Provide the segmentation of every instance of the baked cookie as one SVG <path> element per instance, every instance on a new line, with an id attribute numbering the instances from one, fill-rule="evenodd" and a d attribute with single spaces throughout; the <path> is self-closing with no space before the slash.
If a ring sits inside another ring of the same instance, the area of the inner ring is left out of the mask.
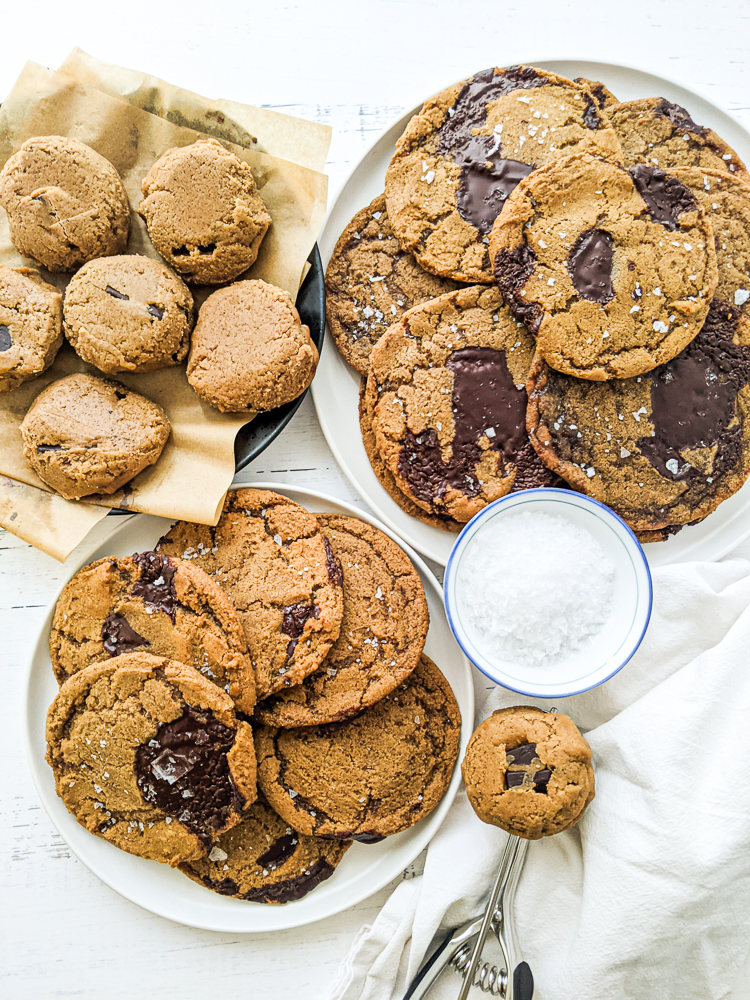
<path id="1" fill-rule="evenodd" d="M 379 341 L 372 353 L 364 404 L 370 419 L 376 447 L 400 491 L 426 512 L 466 522 L 488 503 L 516 489 L 547 485 L 551 478 L 529 443 L 525 422 L 527 400 L 524 386 L 533 355 L 533 342 L 522 326 L 511 318 L 496 289 L 474 286 L 443 295 L 409 310 Z"/>
<path id="2" fill-rule="evenodd" d="M 125 255 L 104 258 L 89 262 L 74 275 L 66 289 L 64 304 L 64 327 L 66 337 L 81 358 L 108 374 L 127 371 L 148 372 L 179 364 L 187 355 L 193 318 L 193 298 L 186 285 L 175 273 L 159 262 L 145 256 Z"/>
<path id="3" fill-rule="evenodd" d="M 419 575 L 405 553 L 386 535 L 366 522 L 345 516 L 318 514 L 316 518 L 342 567 L 344 609 L 340 634 L 319 669 L 299 685 L 286 689 L 258 706 L 255 718 L 267 725 L 281 727 L 311 726 L 339 721 L 358 713 L 394 690 L 417 667 L 427 634 L 429 616 L 424 590 Z"/>
<path id="4" fill-rule="evenodd" d="M 258 800 L 247 810 L 241 822 L 219 838 L 207 856 L 181 865 L 181 871 L 198 883 L 221 894 L 261 903 L 283 904 L 301 898 L 330 876 L 352 843 L 307 836 L 298 833 L 276 814 L 263 797 L 259 796 Z"/>
<path id="5" fill-rule="evenodd" d="M 750 180 L 746 167 L 731 147 L 711 129 L 696 124 L 684 108 L 661 98 L 648 98 L 618 104 L 608 108 L 612 126 L 619 137 L 626 166 L 642 163 L 654 165 L 670 172 L 672 168 L 693 166 L 729 172 Z"/>
<path id="6" fill-rule="evenodd" d="M 675 178 L 652 166 L 637 165 L 628 169 L 585 155 L 576 155 L 536 171 L 515 190 L 492 232 L 491 249 L 497 282 L 511 311 L 537 335 L 537 347 L 549 365 L 562 372 L 589 380 L 624 378 L 645 373 L 676 356 L 702 327 L 717 283 L 717 267 L 711 225 L 693 193 Z"/>
<path id="7" fill-rule="evenodd" d="M 20 428 L 24 444 L 24 456 L 45 483 L 66 499 L 75 499 L 97 493 L 113 494 L 144 469 L 157 461 L 170 434 L 170 423 L 163 409 L 154 402 L 114 381 L 101 379 L 85 374 L 72 374 L 49 385 L 38 395 L 26 414 Z"/>
<path id="8" fill-rule="evenodd" d="M 28 139 L 14 155 L 10 157 L 0 173 L 0 203 L 7 211 L 12 243 L 21 254 L 35 259 L 51 271 L 71 271 L 90 259 L 122 252 L 126 247 L 130 226 L 129 203 L 119 175 L 112 164 L 93 149 L 76 139 L 59 136 L 41 136 Z"/>
<path id="9" fill-rule="evenodd" d="M 219 583 L 238 612 L 256 674 L 257 700 L 300 682 L 320 665 L 339 635 L 343 612 L 342 570 L 315 517 L 287 498 L 268 491 L 241 489 L 228 491 L 220 521 L 215 527 L 179 522 L 157 544 L 161 553 L 193 561 Z"/>
<path id="10" fill-rule="evenodd" d="M 354 718 L 324 726 L 291 729 L 257 728 L 258 784 L 271 805 L 293 828 L 303 834 L 373 843 L 408 828 L 430 813 L 438 804 L 449 784 L 459 750 L 460 714 L 448 682 L 430 659 L 422 655 L 419 664 L 399 688 Z"/>
<path id="11" fill-rule="evenodd" d="M 212 293 L 201 306 L 192 339 L 187 367 L 187 379 L 200 398 L 223 412 L 265 411 L 296 399 L 311 384 L 319 358 L 318 351 L 287 292 L 262 280 L 240 281 Z"/>
<path id="12" fill-rule="evenodd" d="M 402 247 L 412 253 L 424 270 L 460 281 L 492 283 L 492 269 L 488 252 L 488 235 L 511 190 L 532 171 L 567 153 L 581 151 L 621 163 L 620 144 L 604 112 L 598 110 L 589 89 L 557 75 L 531 67 L 519 66 L 506 69 L 489 69 L 442 92 L 427 101 L 399 139 L 385 178 L 385 197 L 392 227 Z"/>
<path id="13" fill-rule="evenodd" d="M 379 337 L 411 307 L 459 287 L 456 282 L 430 274 L 422 269 L 411 254 L 404 250 L 395 236 L 388 217 L 384 195 L 380 195 L 365 208 L 356 214 L 339 238 L 326 270 L 326 317 L 330 331 L 342 356 L 361 374 L 367 374 L 371 350 Z"/>
<path id="14" fill-rule="evenodd" d="M 62 296 L 55 287 L 42 280 L 36 271 L 24 268 L 14 269 L 0 265 L 0 393 L 10 391 L 45 371 L 53 362 L 62 343 Z"/>
<path id="15" fill-rule="evenodd" d="M 271 224 L 271 218 L 258 194 L 251 168 L 214 139 L 206 138 L 187 146 L 169 149 L 153 165 L 142 183 L 143 198 L 137 210 L 145 219 L 152 244 L 171 267 L 191 282 L 214 284 L 232 280 L 253 264 L 257 257 L 262 240 Z"/>
<path id="16" fill-rule="evenodd" d="M 531 440 L 544 462 L 576 489 L 598 499 L 616 511 L 640 537 L 642 532 L 660 532 L 658 538 L 666 537 L 662 528 L 698 522 L 741 487 L 750 473 L 750 339 L 736 344 L 739 328 L 737 307 L 727 306 L 725 311 L 712 310 L 701 332 L 677 358 L 641 377 L 593 384 L 553 371 L 539 355 L 530 372 L 528 422 Z"/>
<path id="17" fill-rule="evenodd" d="M 192 665 L 207 678 L 228 692 L 238 709 L 250 715 L 255 705 L 255 680 L 241 624 L 234 609 L 219 585 L 197 566 L 185 561 L 149 551 L 124 558 L 105 557 L 83 568 L 65 586 L 56 604 L 49 644 L 50 657 L 57 681 L 62 684 L 68 677 L 93 663 L 139 649 Z"/>
<path id="18" fill-rule="evenodd" d="M 462 772 L 469 800 L 476 814 L 483 822 L 498 826 L 512 834 L 534 840 L 566 830 L 579 821 L 595 794 L 590 747 L 570 718 L 560 713 L 547 713 L 534 707 L 518 706 L 496 711 L 477 728 L 469 742 L 462 766 Z"/>
<path id="19" fill-rule="evenodd" d="M 81 670 L 66 681 L 49 709 L 47 720 L 47 760 L 54 772 L 57 793 L 80 824 L 126 852 L 173 865 L 203 857 L 219 835 L 237 824 L 256 796 L 256 765 L 251 726 L 237 720 L 231 698 L 191 666 L 143 652 L 132 652 Z"/>
<path id="20" fill-rule="evenodd" d="M 607 111 L 612 107 L 620 103 L 613 93 L 601 82 L 587 79 L 582 77 L 574 78 L 574 82 L 578 84 L 583 88 L 587 88 L 591 93 L 598 109 Z"/>

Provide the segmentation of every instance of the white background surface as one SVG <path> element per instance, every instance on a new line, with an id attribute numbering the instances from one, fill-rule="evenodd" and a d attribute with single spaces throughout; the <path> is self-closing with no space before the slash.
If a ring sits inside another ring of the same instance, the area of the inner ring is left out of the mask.
<path id="1" fill-rule="evenodd" d="M 374 134 L 431 91 L 488 65 L 557 57 L 578 57 L 631 64 L 681 81 L 733 112 L 750 128 L 750 7 L 739 0 L 634 0 L 616 4 L 603 0 L 494 0 L 359 0 L 273 3 L 140 0 L 25 4 L 3 2 L 0 96 L 6 94 L 27 58 L 55 68 L 75 44 L 101 59 L 141 69 L 207 95 L 272 106 L 334 127 L 330 158 L 331 197 Z M 127 997 L 145 994 L 169 1000 L 201 1000 L 241 994 L 259 1000 L 323 997 L 357 929 L 372 918 L 388 894 L 386 889 L 354 909 L 306 929 L 247 937 L 193 931 L 147 914 L 107 889 L 70 855 L 40 807 L 27 770 L 20 741 L 21 671 L 47 604 L 65 572 L 57 563 L 0 531 L 0 623 L 3 681 L 0 716 L 0 996 L 5 1000 L 38 1000 L 49 997 Z M 270 479 L 319 489 L 362 505 L 339 472 L 319 430 L 309 399 L 279 440 L 243 474 L 243 481 Z M 92 532 L 92 545 L 110 529 L 106 520 Z"/>

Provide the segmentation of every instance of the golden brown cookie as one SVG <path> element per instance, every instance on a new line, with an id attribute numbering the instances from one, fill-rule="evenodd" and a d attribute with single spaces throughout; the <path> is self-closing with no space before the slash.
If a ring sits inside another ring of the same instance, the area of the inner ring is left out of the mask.
<path id="1" fill-rule="evenodd" d="M 258 700 L 300 682 L 320 665 L 339 634 L 343 611 L 341 569 L 314 516 L 287 498 L 268 491 L 241 489 L 229 490 L 219 522 L 215 527 L 179 522 L 157 544 L 158 551 L 194 562 L 218 582 L 238 612 L 255 670 Z"/>
<path id="2" fill-rule="evenodd" d="M 437 805 L 448 787 L 458 754 L 461 721 L 459 710 L 448 682 L 432 661 L 423 654 L 417 667 L 398 688 L 354 718 L 324 726 L 289 729 L 258 728 L 257 739 L 259 786 L 274 809 L 299 833 L 372 843 L 408 828 L 430 813 Z"/>
<path id="3" fill-rule="evenodd" d="M 233 280 L 256 260 L 261 242 L 271 223 L 271 218 L 258 194 L 251 168 L 216 140 L 207 138 L 199 140 L 189 146 L 169 149 L 156 161 L 142 183 L 143 198 L 137 210 L 145 218 L 152 244 L 168 264 L 189 281 L 210 284 Z"/>
<path id="4" fill-rule="evenodd" d="M 38 261 L 51 271 L 71 271 L 90 259 L 123 252 L 127 243 L 130 221 L 128 200 L 121 180 L 113 165 L 93 149 L 76 139 L 59 136 L 40 136 L 28 139 L 14 155 L 10 157 L 0 173 L 0 203 L 8 214 L 11 239 L 18 252 Z"/>
<path id="5" fill-rule="evenodd" d="M 310 726 L 339 721 L 356 714 L 390 693 L 416 668 L 423 649 L 429 623 L 427 603 L 420 577 L 406 554 L 385 534 L 364 521 L 345 516 L 318 514 L 317 519 L 342 569 L 344 608 L 340 635 L 320 667 L 299 685 L 287 689 L 264 701 L 256 710 L 256 718 L 267 725 L 282 727 Z"/>
<path id="6" fill-rule="evenodd" d="M 492 230 L 491 249 L 496 279 L 505 300 L 514 315 L 536 333 L 538 349 L 554 369 L 580 378 L 600 380 L 638 376 L 673 358 L 690 342 L 703 325 L 718 278 L 711 225 L 694 194 L 674 177 L 653 166 L 639 165 L 627 169 L 581 153 L 536 171 L 515 190 Z"/>
<path id="7" fill-rule="evenodd" d="M 241 624 L 236 613 L 220 586 L 198 567 L 189 562 L 152 552 L 146 552 L 123 558 L 106 557 L 83 568 L 68 582 L 57 601 L 50 636 L 50 656 L 57 681 L 62 684 L 68 677 L 93 663 L 139 649 L 192 665 L 230 695 L 239 710 L 251 715 L 255 704 L 255 679 Z"/>
<path id="8" fill-rule="evenodd" d="M 422 269 L 411 254 L 404 250 L 395 236 L 388 217 L 384 195 L 380 195 L 365 208 L 356 214 L 339 238 L 326 270 L 326 317 L 330 331 L 342 356 L 361 374 L 367 374 L 372 348 L 381 335 L 412 306 L 457 288 L 456 282 L 430 274 Z"/>
<path id="9" fill-rule="evenodd" d="M 331 876 L 342 857 L 351 845 L 350 841 L 336 841 L 299 834 L 277 815 L 261 795 L 246 812 L 241 822 L 219 838 L 207 856 L 180 866 L 181 871 L 196 882 L 221 894 L 260 903 L 282 904 L 302 898 L 319 884 Z"/>
<path id="10" fill-rule="evenodd" d="M 42 280 L 37 271 L 24 268 L 14 269 L 0 265 L 0 392 L 10 391 L 40 374 L 52 364 L 63 341 L 62 326 L 62 297 L 55 287 Z"/>
<path id="11" fill-rule="evenodd" d="M 192 338 L 187 368 L 188 381 L 202 399 L 223 412 L 265 411 L 296 399 L 311 384 L 319 358 L 318 351 L 287 292 L 262 280 L 240 281 L 212 293 L 202 305 Z"/>
<path id="12" fill-rule="evenodd" d="M 186 285 L 174 272 L 159 262 L 145 256 L 123 255 L 104 258 L 89 262 L 74 275 L 66 289 L 64 304 L 64 326 L 66 337 L 81 358 L 108 374 L 127 371 L 148 372 L 179 364 L 187 355 L 193 318 L 193 298 Z"/>
<path id="13" fill-rule="evenodd" d="M 170 434 L 170 423 L 164 411 L 156 403 L 116 382 L 84 374 L 73 374 L 51 384 L 36 397 L 21 425 L 25 457 L 43 481 L 66 499 L 75 499 L 97 493 L 110 494 L 118 490 L 144 469 L 157 461 Z"/>
<path id="14" fill-rule="evenodd" d="M 385 196 L 391 225 L 403 248 L 411 252 L 424 270 L 460 281 L 492 283 L 492 268 L 488 251 L 489 235 L 494 221 L 514 187 L 531 172 L 566 154 L 579 151 L 621 163 L 620 144 L 604 112 L 598 109 L 587 87 L 535 67 L 518 66 L 505 69 L 489 69 L 430 98 L 405 129 L 386 173 Z"/>
<path id="15" fill-rule="evenodd" d="M 130 853 L 173 865 L 203 857 L 217 837 L 237 824 L 256 797 L 256 764 L 251 727 L 236 718 L 231 698 L 191 666 L 143 652 L 132 652 L 81 670 L 66 681 L 49 709 L 47 720 L 47 760 L 54 772 L 57 792 L 77 821 L 91 832 Z"/>
<path id="16" fill-rule="evenodd" d="M 512 834 L 533 840 L 552 835 L 569 828 L 579 821 L 595 794 L 590 747 L 570 718 L 560 713 L 547 713 L 534 707 L 518 706 L 497 711 L 480 725 L 469 742 L 462 766 L 462 772 L 469 800 L 476 814 L 483 822 L 498 826 Z"/>

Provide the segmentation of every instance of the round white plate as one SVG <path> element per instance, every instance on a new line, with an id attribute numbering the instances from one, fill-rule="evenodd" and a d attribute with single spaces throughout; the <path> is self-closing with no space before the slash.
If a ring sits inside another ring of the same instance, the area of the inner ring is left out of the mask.
<path id="1" fill-rule="evenodd" d="M 389 496 L 371 469 L 360 435 L 358 419 L 359 375 L 345 363 L 329 334 L 311 390 L 318 417 L 328 443 L 345 475 L 374 512 L 410 545 L 444 567 L 457 535 L 430 526 L 405 513 Z M 733 117 L 700 95 L 665 78 L 632 68 L 604 63 L 568 60 L 534 61 L 527 62 L 571 78 L 579 76 L 604 82 L 622 101 L 658 95 L 686 107 L 694 120 L 712 128 L 734 148 L 744 162 L 750 162 L 750 135 Z M 667 541 L 644 546 L 651 567 L 696 559 L 717 560 L 750 534 L 750 481 L 739 492 L 725 502 L 700 525 L 686 527 Z M 383 191 L 385 172 L 397 141 L 412 115 L 419 109 L 417 105 L 378 137 L 353 170 L 331 208 L 319 244 L 323 260 L 326 266 L 339 236 L 355 213 Z"/>
<path id="2" fill-rule="evenodd" d="M 300 926 L 335 914 L 363 900 L 397 877 L 418 855 L 438 829 L 453 800 L 460 780 L 460 769 L 456 767 L 450 786 L 438 807 L 414 827 L 374 845 L 354 843 L 331 877 L 302 899 L 279 906 L 259 904 L 226 897 L 206 889 L 167 866 L 127 854 L 80 826 L 57 797 L 52 772 L 45 760 L 45 723 L 47 709 L 58 690 L 48 654 L 48 638 L 54 607 L 53 600 L 29 662 L 24 713 L 24 731 L 28 761 L 40 798 L 55 827 L 77 858 L 112 889 L 151 912 L 189 926 L 224 932 L 258 932 Z M 453 638 L 445 618 L 441 590 L 432 573 L 413 551 L 407 550 L 424 584 L 431 619 L 425 651 L 438 664 L 453 689 L 462 717 L 460 760 L 473 729 L 474 701 L 470 665 Z M 108 555 L 123 556 L 150 549 L 173 522 L 148 515 L 135 515 L 118 527 L 78 565 L 70 568 L 68 579 L 84 564 Z M 313 491 L 254 482 L 253 487 L 269 489 L 285 495 L 314 512 L 332 512 L 356 517 L 370 522 L 402 544 L 396 536 L 374 518 L 344 502 Z"/>

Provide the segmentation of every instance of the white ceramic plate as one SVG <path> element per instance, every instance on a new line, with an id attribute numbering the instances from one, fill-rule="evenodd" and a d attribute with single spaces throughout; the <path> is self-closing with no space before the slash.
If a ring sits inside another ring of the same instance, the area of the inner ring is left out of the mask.
<path id="1" fill-rule="evenodd" d="M 345 475 L 377 515 L 415 549 L 444 566 L 456 537 L 453 533 L 434 528 L 405 513 L 389 496 L 373 472 L 362 443 L 358 421 L 359 375 L 344 362 L 329 334 L 312 387 L 313 399 L 325 437 Z M 570 78 L 579 76 L 602 81 L 623 101 L 657 95 L 684 106 L 698 123 L 710 126 L 730 144 L 745 162 L 750 162 L 750 135 L 734 118 L 702 96 L 670 80 L 636 69 L 612 64 L 570 60 L 526 61 Z M 647 544 L 645 548 L 651 567 L 696 559 L 717 560 L 750 534 L 750 482 L 699 525 L 687 527 L 665 542 Z M 323 260 L 326 266 L 338 237 L 355 213 L 383 191 L 385 172 L 397 141 L 412 115 L 420 108 L 415 107 L 379 136 L 352 171 L 331 208 L 319 244 Z"/>
<path id="2" fill-rule="evenodd" d="M 353 844 L 332 876 L 304 898 L 278 907 L 228 898 L 201 887 L 176 870 L 128 854 L 92 834 L 75 821 L 56 794 L 52 772 L 45 760 L 45 722 L 47 709 L 58 690 L 48 654 L 48 638 L 54 607 L 52 603 L 28 665 L 24 726 L 27 757 L 39 795 L 53 823 L 75 856 L 106 884 L 126 898 L 156 914 L 187 925 L 222 932 L 259 932 L 298 926 L 331 916 L 370 896 L 400 874 L 414 860 L 436 832 L 452 802 L 461 778 L 457 766 L 448 790 L 434 812 L 409 830 L 373 845 Z M 455 694 L 462 716 L 460 760 L 473 728 L 474 704 L 470 665 L 453 638 L 445 618 L 441 590 L 432 573 L 414 552 L 407 550 L 424 583 L 431 619 L 425 650 L 445 674 Z M 83 565 L 108 555 L 123 556 L 150 549 L 172 522 L 147 515 L 135 515 L 119 526 L 77 566 L 71 566 L 68 580 Z M 266 488 L 285 495 L 314 512 L 334 512 L 367 520 L 402 544 L 393 533 L 374 518 L 345 503 L 316 492 L 254 482 L 253 488 Z"/>

